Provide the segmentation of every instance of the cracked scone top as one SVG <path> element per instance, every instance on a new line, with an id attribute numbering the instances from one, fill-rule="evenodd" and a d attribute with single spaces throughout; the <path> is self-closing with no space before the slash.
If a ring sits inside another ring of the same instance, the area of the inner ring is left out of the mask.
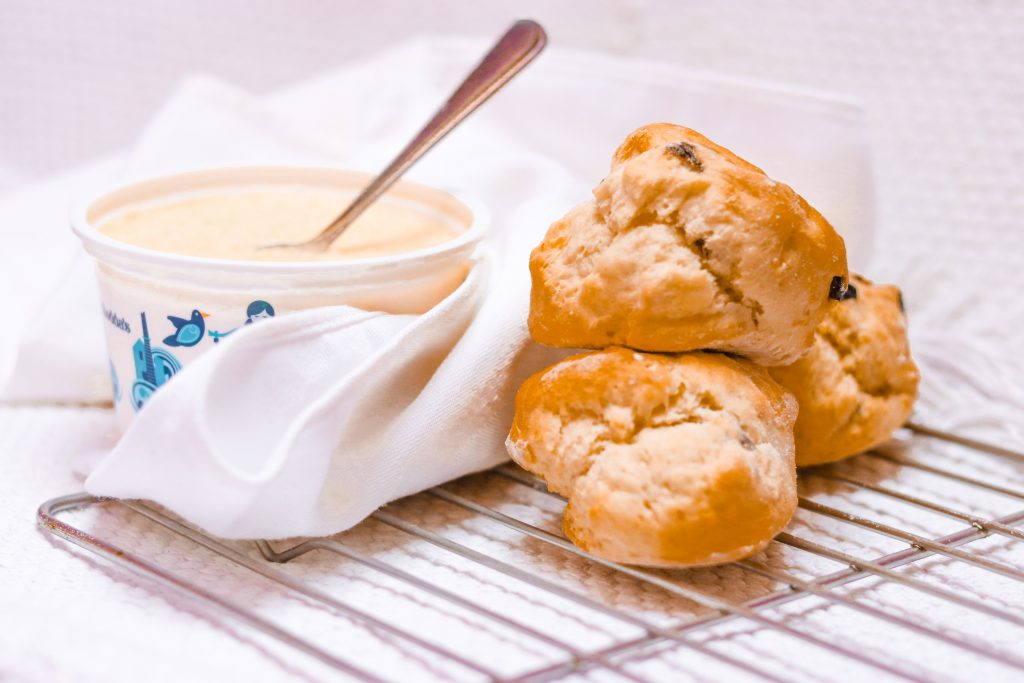
<path id="1" fill-rule="evenodd" d="M 854 276 L 843 300 L 835 303 L 816 331 L 814 344 L 806 355 L 790 366 L 769 368 L 770 374 L 796 397 L 800 408 L 795 430 L 797 466 L 806 466 L 837 460 L 866 450 L 887 440 L 909 417 L 917 392 L 919 372 L 911 357 L 906 332 L 906 322 L 899 290 L 892 285 L 875 285 L 865 278 Z"/>
<path id="2" fill-rule="evenodd" d="M 535 340 L 552 346 L 598 348 L 615 345 L 662 352 L 714 349 L 737 353 L 766 365 L 790 364 L 810 346 L 815 328 L 825 314 L 830 296 L 840 295 L 847 276 L 845 247 L 841 238 L 821 215 L 787 185 L 771 180 L 764 172 L 690 129 L 669 124 L 652 124 L 634 131 L 615 152 L 611 173 L 594 189 L 594 198 L 579 205 L 553 224 L 531 257 L 532 290 L 529 326 Z"/>
<path id="3" fill-rule="evenodd" d="M 583 549 L 610 560 L 654 566 L 697 566 L 731 561 L 757 553 L 785 526 L 796 508 L 793 426 L 797 403 L 769 377 L 766 371 L 750 362 L 712 353 L 672 355 L 642 353 L 619 347 L 573 356 L 527 379 L 517 394 L 514 421 L 506 444 L 514 461 L 544 479 L 550 489 L 568 498 L 563 527 L 568 537 Z"/>

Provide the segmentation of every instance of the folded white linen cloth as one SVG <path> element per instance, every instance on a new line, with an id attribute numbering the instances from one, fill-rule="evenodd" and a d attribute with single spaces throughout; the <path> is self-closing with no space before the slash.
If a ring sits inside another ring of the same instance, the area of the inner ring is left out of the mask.
<path id="1" fill-rule="evenodd" d="M 525 376 L 564 354 L 531 344 L 525 328 L 529 290 L 527 256 L 550 222 L 587 194 L 605 172 L 612 149 L 633 127 L 660 119 L 687 123 L 764 166 L 770 174 L 795 186 L 844 232 L 854 265 L 864 267 L 871 249 L 873 194 L 860 110 L 848 100 L 707 76 L 669 67 L 552 50 L 412 170 L 412 179 L 477 195 L 493 213 L 493 232 L 466 282 L 436 308 L 417 318 L 335 307 L 282 316 L 240 331 L 196 361 L 161 388 L 85 483 L 94 494 L 153 499 L 221 537 L 241 538 L 328 534 L 352 526 L 387 501 L 500 462 L 515 389 Z M 479 41 L 420 41 L 288 89 L 262 101 L 211 79 L 190 80 L 166 105 L 121 167 L 121 180 L 192 168 L 255 163 L 308 163 L 378 169 L 431 112 L 485 48 Z M 50 326 L 24 315 L 0 349 L 0 399 L 93 400 L 107 368 L 99 337 L 99 306 L 82 316 L 92 286 L 80 257 L 48 269 L 54 285 L 42 288 L 54 312 Z M 75 354 L 61 377 L 47 371 L 46 359 L 66 350 Z M 61 324 L 87 325 L 92 315 L 95 329 L 71 342 Z M 45 354 L 32 353 L 31 343 L 50 340 Z M 10 205 L 0 205 L 0 220 L 12 221 Z M 54 229 L 35 220 L 38 236 Z M 33 208 L 22 199 L 18 209 L 30 215 Z"/>
<path id="2" fill-rule="evenodd" d="M 205 353 L 174 380 L 174 390 L 157 392 L 110 455 L 101 461 L 86 483 L 87 490 L 105 495 L 154 498 L 223 537 L 275 537 L 328 534 L 355 524 L 385 502 L 502 462 L 505 457 L 502 446 L 511 418 L 511 396 L 525 376 L 566 354 L 527 343 L 528 278 L 520 258 L 497 259 L 485 254 L 456 291 L 423 316 L 393 315 L 341 306 L 285 315 L 231 336 L 216 353 Z"/>

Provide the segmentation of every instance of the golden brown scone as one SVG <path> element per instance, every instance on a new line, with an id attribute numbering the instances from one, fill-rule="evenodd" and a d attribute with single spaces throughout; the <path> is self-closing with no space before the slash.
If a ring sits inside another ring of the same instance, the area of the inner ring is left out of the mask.
<path id="1" fill-rule="evenodd" d="M 670 124 L 652 124 L 634 131 L 615 152 L 611 173 L 594 189 L 594 197 L 555 222 L 531 257 L 532 288 L 529 327 L 535 340 L 552 346 L 598 348 L 617 344 L 643 350 L 673 352 L 708 348 L 733 352 L 769 366 L 794 362 L 811 344 L 814 330 L 826 312 L 830 294 L 840 296 L 848 276 L 844 242 L 824 218 L 788 186 L 770 179 L 763 171 L 690 129 Z"/>
<path id="2" fill-rule="evenodd" d="M 712 352 L 677 355 L 648 354 L 617 347 L 573 356 L 529 378 L 517 393 L 515 416 L 506 447 L 514 461 L 544 479 L 551 490 L 568 498 L 564 521 L 565 534 L 581 548 L 602 557 L 625 563 L 660 566 L 695 566 L 729 562 L 759 552 L 790 520 L 797 503 L 793 442 L 796 402 L 755 364 Z"/>
<path id="3" fill-rule="evenodd" d="M 835 303 L 817 330 L 811 351 L 791 366 L 770 368 L 770 374 L 796 397 L 800 408 L 795 430 L 797 466 L 806 466 L 837 460 L 866 450 L 887 440 L 909 417 L 917 392 L 919 372 L 911 357 L 906 332 L 906 322 L 899 290 L 892 285 L 876 285 L 858 275 L 853 277 L 845 299 Z"/>

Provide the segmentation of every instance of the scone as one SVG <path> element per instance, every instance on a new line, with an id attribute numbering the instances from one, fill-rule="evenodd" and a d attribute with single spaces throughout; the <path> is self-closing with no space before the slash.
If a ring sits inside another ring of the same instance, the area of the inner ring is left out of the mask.
<path id="1" fill-rule="evenodd" d="M 611 173 L 594 189 L 594 199 L 580 204 L 552 226 L 531 257 L 532 286 L 529 325 L 532 337 L 543 344 L 564 347 L 601 348 L 613 345 L 663 352 L 714 349 L 737 353 L 766 366 L 793 363 L 811 344 L 814 330 L 828 309 L 829 298 L 841 296 L 848 277 L 844 242 L 827 221 L 789 186 L 772 180 L 763 171 L 690 129 L 670 124 L 652 124 L 634 131 L 615 152 Z"/>
<path id="2" fill-rule="evenodd" d="M 771 368 L 770 374 L 796 397 L 800 408 L 795 430 L 797 466 L 806 466 L 837 460 L 863 451 L 886 441 L 909 417 L 917 393 L 919 373 L 910 355 L 906 332 L 906 322 L 899 290 L 895 286 L 877 285 L 855 275 L 843 300 L 834 304 L 816 331 L 814 345 L 809 353 L 790 366 Z"/>
<path id="3" fill-rule="evenodd" d="M 749 556 L 763 548 L 790 520 L 797 503 L 793 432 L 797 403 L 759 366 L 721 354 L 697 353 L 678 355 L 649 354 L 618 347 L 572 356 L 529 378 L 517 392 L 514 421 L 506 444 L 513 460 L 545 481 L 551 490 L 568 498 L 564 521 L 565 534 L 581 548 L 604 558 L 630 564 L 682 567 L 723 563 Z"/>

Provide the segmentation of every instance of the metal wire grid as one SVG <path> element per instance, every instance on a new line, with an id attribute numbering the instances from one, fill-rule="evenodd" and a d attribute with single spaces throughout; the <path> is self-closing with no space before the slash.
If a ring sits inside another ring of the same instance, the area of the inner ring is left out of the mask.
<path id="1" fill-rule="evenodd" d="M 918 620 L 879 607 L 836 588 L 870 577 L 928 595 L 998 622 L 1024 628 L 1024 616 L 1005 607 L 895 570 L 935 555 L 1017 582 L 1024 582 L 1024 571 L 1013 564 L 968 552 L 962 546 L 992 536 L 1024 541 L 1024 503 L 1018 512 L 989 520 L 942 502 L 820 468 L 803 475 L 837 482 L 935 513 L 964 524 L 959 530 L 937 537 L 928 537 L 802 496 L 799 502 L 801 509 L 850 527 L 898 540 L 906 547 L 869 560 L 787 532 L 774 539 L 778 544 L 846 565 L 846 569 L 807 580 L 752 559 L 736 563 L 739 568 L 783 585 L 781 589 L 746 602 L 734 602 L 669 580 L 665 573 L 615 563 L 587 554 L 561 536 L 452 491 L 450 487 L 437 487 L 424 494 L 563 552 L 578 556 L 630 580 L 655 587 L 708 609 L 706 613 L 668 626 L 552 581 L 523 567 L 495 557 L 393 514 L 386 506 L 371 517 L 403 533 L 542 592 L 638 629 L 641 635 L 596 648 L 583 648 L 568 639 L 514 618 L 454 590 L 382 560 L 336 538 L 318 538 L 278 550 L 264 540 L 255 543 L 262 558 L 246 554 L 179 521 L 150 505 L 133 501 L 112 501 L 80 493 L 56 498 L 39 506 L 38 521 L 44 529 L 115 563 L 222 610 L 284 644 L 311 656 L 333 669 L 364 680 L 383 681 L 379 674 L 248 608 L 200 585 L 194 578 L 167 571 L 154 562 L 59 519 L 60 513 L 96 506 L 119 505 L 237 565 L 360 624 L 403 641 L 457 665 L 475 679 L 499 681 L 545 681 L 597 670 L 621 680 L 648 680 L 627 668 L 630 657 L 656 646 L 669 645 L 694 651 L 750 678 L 777 681 L 787 680 L 776 672 L 708 645 L 693 635 L 729 620 L 744 620 L 822 649 L 834 656 L 875 670 L 880 676 L 921 682 L 937 678 L 894 658 L 881 658 L 859 647 L 854 640 L 837 641 L 788 623 L 774 608 L 812 596 L 996 663 L 1024 676 L 1024 656 L 978 639 L 967 640 Z M 499 673 L 483 657 L 381 618 L 275 566 L 315 550 L 333 553 L 501 625 L 561 653 L 552 662 L 510 676 Z M 862 456 L 1024 502 L 1024 490 L 882 452 L 872 452 Z M 1024 453 L 910 423 L 906 426 L 914 433 L 967 447 L 978 454 L 1024 464 Z M 488 474 L 556 498 L 533 476 L 509 464 Z"/>

